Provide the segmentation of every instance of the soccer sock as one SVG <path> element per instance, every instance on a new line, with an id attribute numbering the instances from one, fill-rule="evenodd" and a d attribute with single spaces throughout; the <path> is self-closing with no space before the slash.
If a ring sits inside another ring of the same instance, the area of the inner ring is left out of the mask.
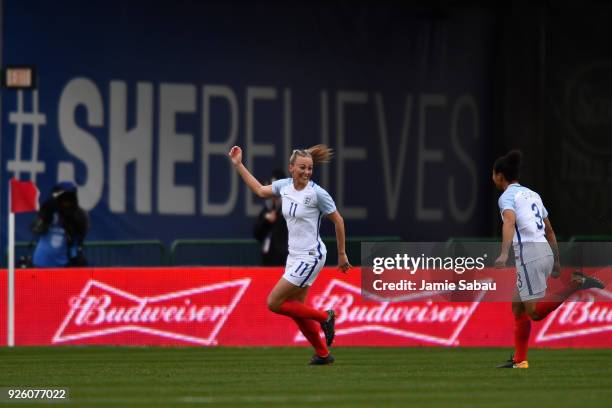
<path id="1" fill-rule="evenodd" d="M 531 322 L 528 316 L 524 313 L 519 317 L 515 317 L 515 328 L 514 332 L 515 344 L 515 350 L 514 359 L 515 363 L 519 363 L 527 359 L 528 344 L 530 335 Z"/>
<path id="2" fill-rule="evenodd" d="M 324 340 L 320 337 L 319 332 L 319 324 L 313 320 L 309 319 L 305 319 L 294 317 L 292 317 L 298 326 L 300 330 L 305 337 L 313 347 L 317 355 L 321 357 L 328 357 L 329 351 Z"/>
<path id="3" fill-rule="evenodd" d="M 303 303 L 293 300 L 288 300 L 280 305 L 278 313 L 281 314 L 296 318 L 308 319 L 312 319 L 322 323 L 326 321 L 328 317 L 327 312 L 318 310 L 308 306 Z"/>

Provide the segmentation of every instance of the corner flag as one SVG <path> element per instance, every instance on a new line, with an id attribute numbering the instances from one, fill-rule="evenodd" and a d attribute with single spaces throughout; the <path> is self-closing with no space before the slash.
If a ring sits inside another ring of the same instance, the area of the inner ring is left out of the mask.
<path id="1" fill-rule="evenodd" d="M 39 207 L 39 191 L 33 182 L 29 181 L 21 181 L 11 178 L 9 190 L 8 227 L 8 253 L 9 257 L 8 262 L 8 289 L 7 306 L 8 315 L 7 323 L 8 327 L 7 334 L 7 345 L 10 347 L 14 346 L 14 314 L 15 262 L 15 213 L 24 212 L 37 211 Z"/>
<path id="2" fill-rule="evenodd" d="M 10 212 L 14 213 L 36 211 L 39 209 L 39 199 L 40 193 L 36 186 L 30 181 L 20 181 L 15 179 L 11 179 L 10 184 Z"/>

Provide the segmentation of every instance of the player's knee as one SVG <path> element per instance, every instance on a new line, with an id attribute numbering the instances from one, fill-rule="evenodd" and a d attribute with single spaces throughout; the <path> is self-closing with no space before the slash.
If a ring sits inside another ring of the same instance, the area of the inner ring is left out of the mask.
<path id="1" fill-rule="evenodd" d="M 529 317 L 534 321 L 539 321 L 543 319 L 544 317 L 539 315 L 535 310 L 533 311 L 528 312 Z"/>
<path id="2" fill-rule="evenodd" d="M 267 301 L 267 306 L 270 311 L 275 313 L 279 313 L 281 303 L 277 300 L 273 298 L 268 298 Z"/>

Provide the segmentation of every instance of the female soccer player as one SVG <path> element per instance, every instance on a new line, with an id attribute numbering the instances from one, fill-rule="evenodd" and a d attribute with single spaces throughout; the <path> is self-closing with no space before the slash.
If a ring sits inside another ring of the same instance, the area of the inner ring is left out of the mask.
<path id="1" fill-rule="evenodd" d="M 351 268 L 345 249 L 345 237 L 344 222 L 329 194 L 311 180 L 314 165 L 329 162 L 333 151 L 324 145 L 317 145 L 303 150 L 294 150 L 289 161 L 290 178 L 276 180 L 272 184 L 263 186 L 259 182 L 242 163 L 242 149 L 236 145 L 230 149 L 229 156 L 234 166 L 250 190 L 261 198 L 280 196 L 282 200 L 282 212 L 287 222 L 289 254 L 287 258 L 284 274 L 268 296 L 268 308 L 273 312 L 291 317 L 314 348 L 316 353 L 310 361 L 311 365 L 322 365 L 334 363 L 334 359 L 327 347 L 331 345 L 334 338 L 335 315 L 333 310 L 320 311 L 306 305 L 305 300 L 309 289 L 324 265 L 326 257 L 326 248 L 318 233 L 322 215 L 326 216 L 334 223 L 337 242 L 338 258 L 338 268 L 345 273 Z M 326 338 L 324 343 L 319 335 L 319 327 L 318 322 Z"/>
<path id="2" fill-rule="evenodd" d="M 557 241 L 545 207 L 539 194 L 519 184 L 519 170 L 522 155 L 520 151 L 514 150 L 496 160 L 493 167 L 492 178 L 496 187 L 503 192 L 498 202 L 503 222 L 501 253 L 494 263 L 496 267 L 503 268 L 508 258 L 508 252 L 512 242 L 516 258 L 516 290 L 511 307 L 515 318 L 515 353 L 509 361 L 498 366 L 498 368 L 528 368 L 527 353 L 531 324 L 530 319 L 536 321 L 543 319 L 573 293 L 578 290 L 593 288 L 603 288 L 604 284 L 597 279 L 578 272 L 573 273 L 570 284 L 562 290 L 545 298 L 548 277 L 558 278 L 561 271 Z"/>

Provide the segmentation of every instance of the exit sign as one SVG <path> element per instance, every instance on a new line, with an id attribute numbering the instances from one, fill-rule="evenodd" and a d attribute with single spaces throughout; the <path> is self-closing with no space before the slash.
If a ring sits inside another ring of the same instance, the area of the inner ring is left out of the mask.
<path id="1" fill-rule="evenodd" d="M 36 88 L 36 69 L 32 66 L 8 66 L 3 68 L 2 73 L 2 86 L 11 89 L 31 89 Z"/>

